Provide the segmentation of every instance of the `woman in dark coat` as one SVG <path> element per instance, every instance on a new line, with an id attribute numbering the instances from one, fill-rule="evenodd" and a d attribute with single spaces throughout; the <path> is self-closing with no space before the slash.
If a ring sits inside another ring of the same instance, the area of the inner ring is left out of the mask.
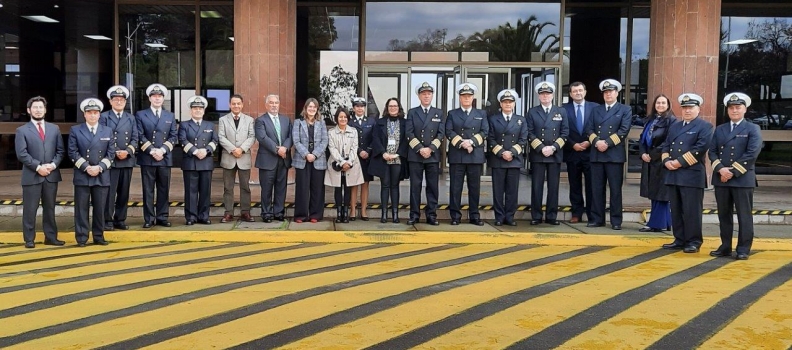
<path id="1" fill-rule="evenodd" d="M 643 162 L 641 179 L 640 196 L 651 199 L 651 213 L 650 218 L 645 227 L 638 230 L 641 232 L 660 232 L 671 227 L 670 200 L 665 180 L 667 171 L 662 161 L 662 151 L 661 144 L 665 141 L 669 128 L 676 120 L 671 108 L 671 102 L 666 96 L 661 94 L 655 98 L 651 113 L 647 116 L 647 120 L 639 141 L 639 150 Z"/>
<path id="2" fill-rule="evenodd" d="M 397 98 L 390 98 L 386 103 L 385 110 L 374 126 L 371 135 L 371 154 L 369 168 L 369 173 L 380 178 L 381 184 L 381 223 L 387 223 L 387 208 L 389 195 L 391 200 L 393 223 L 399 223 L 398 212 L 400 190 L 399 185 L 400 181 L 408 178 L 407 159 L 408 146 L 406 138 L 406 129 L 403 108 Z"/>

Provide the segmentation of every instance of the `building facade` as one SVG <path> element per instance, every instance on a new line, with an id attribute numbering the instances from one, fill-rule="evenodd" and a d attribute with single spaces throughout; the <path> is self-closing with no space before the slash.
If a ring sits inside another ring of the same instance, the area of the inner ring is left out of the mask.
<path id="1" fill-rule="evenodd" d="M 165 106 L 181 118 L 190 118 L 184 101 L 198 92 L 210 100 L 206 118 L 213 121 L 228 112 L 228 99 L 233 92 L 244 95 L 247 114 L 258 115 L 264 112 L 264 97 L 272 92 L 281 95 L 282 112 L 294 116 L 308 97 L 319 98 L 326 116 L 339 105 L 348 105 L 352 95 L 368 96 L 370 115 L 378 115 L 388 97 L 399 97 L 407 109 L 418 104 L 411 87 L 426 80 L 436 86 L 435 105 L 447 110 L 457 106 L 452 87 L 463 80 L 479 85 L 475 105 L 492 113 L 497 112 L 496 93 L 509 86 L 520 93 L 519 112 L 539 103 L 531 88 L 539 81 L 548 80 L 563 88 L 557 103 L 567 102 L 566 88 L 570 82 L 583 81 L 588 87 L 588 99 L 601 101 L 597 86 L 602 79 L 615 77 L 625 85 L 619 98 L 634 109 L 635 137 L 655 96 L 662 93 L 674 100 L 681 92 L 694 92 L 704 97 L 703 116 L 716 125 L 728 119 L 721 101 L 727 91 L 745 91 L 753 100 L 748 119 L 762 127 L 765 144 L 757 167 L 760 174 L 792 174 L 792 4 L 787 1 L 678 0 L 432 1 L 357 1 L 237 0 L 230 1 L 70 0 L 2 0 L 0 10 L 0 106 L 0 150 L 5 158 L 0 169 L 20 169 L 13 150 L 14 129 L 29 119 L 24 105 L 28 98 L 40 94 L 49 100 L 47 120 L 61 124 L 64 134 L 72 124 L 82 122 L 78 102 L 89 96 L 103 97 L 107 88 L 117 83 L 127 85 L 133 93 L 128 107 L 133 111 L 149 106 L 143 90 L 152 82 L 164 83 L 171 91 Z M 641 166 L 638 154 L 631 154 L 629 168 L 636 170 Z"/>

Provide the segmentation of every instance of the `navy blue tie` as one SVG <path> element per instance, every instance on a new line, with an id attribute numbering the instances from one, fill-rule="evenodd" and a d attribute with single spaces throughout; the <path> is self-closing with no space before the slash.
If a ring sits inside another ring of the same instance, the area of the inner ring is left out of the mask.
<path id="1" fill-rule="evenodd" d="M 583 115 L 581 109 L 581 105 L 577 105 L 576 115 L 577 123 L 577 127 L 579 132 L 582 132 L 583 130 Z"/>

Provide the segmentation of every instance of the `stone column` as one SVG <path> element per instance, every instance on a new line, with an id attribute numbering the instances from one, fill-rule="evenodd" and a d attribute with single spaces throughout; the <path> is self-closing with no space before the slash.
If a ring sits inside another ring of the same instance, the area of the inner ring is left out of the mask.
<path id="1" fill-rule="evenodd" d="M 651 0 L 651 7 L 648 95 L 648 104 L 652 103 L 655 96 L 662 93 L 671 99 L 674 106 L 673 110 L 676 115 L 681 115 L 681 110 L 676 99 L 681 93 L 688 92 L 695 93 L 703 97 L 704 103 L 701 108 L 701 117 L 714 124 L 717 105 L 718 65 L 720 42 L 721 0 Z"/>
<path id="2" fill-rule="evenodd" d="M 234 92 L 241 94 L 245 100 L 244 113 L 256 117 L 266 112 L 265 97 L 269 94 L 279 94 L 281 103 L 279 112 L 294 118 L 295 110 L 296 15 L 296 0 L 234 0 Z M 251 179 L 258 182 L 258 171 L 251 171 Z M 258 146 L 256 143 L 252 152 L 254 160 Z"/>

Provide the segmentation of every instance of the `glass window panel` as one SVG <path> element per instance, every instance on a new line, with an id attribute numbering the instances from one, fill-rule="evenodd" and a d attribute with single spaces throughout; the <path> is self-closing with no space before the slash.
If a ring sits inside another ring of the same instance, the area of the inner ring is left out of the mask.
<path id="1" fill-rule="evenodd" d="M 552 2 L 430 2 L 413 3 L 393 2 L 367 2 L 366 31 L 365 51 L 422 51 L 485 52 L 489 54 L 488 61 L 497 62 L 515 62 L 558 61 L 559 36 L 560 1 Z M 459 18 L 471 18 L 466 21 Z"/>
<path id="2" fill-rule="evenodd" d="M 204 118 L 208 120 L 218 120 L 221 116 L 230 112 L 229 103 L 230 96 L 234 89 L 234 30 L 233 5 L 215 6 L 201 6 L 200 34 L 201 42 L 201 57 L 202 75 L 201 88 L 209 103 Z"/>

